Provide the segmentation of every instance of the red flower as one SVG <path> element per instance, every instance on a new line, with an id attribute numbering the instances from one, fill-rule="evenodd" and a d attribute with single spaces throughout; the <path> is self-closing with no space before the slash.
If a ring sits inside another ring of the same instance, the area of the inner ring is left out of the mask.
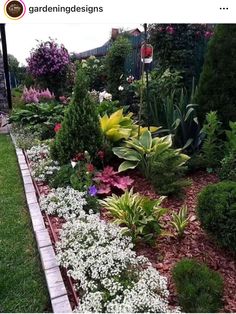
<path id="1" fill-rule="evenodd" d="M 100 159 L 103 160 L 105 156 L 105 155 L 104 151 L 99 151 L 97 154 Z"/>
<path id="2" fill-rule="evenodd" d="M 87 171 L 91 173 L 95 172 L 94 171 L 94 167 L 93 164 L 89 163 L 91 164 L 87 164 Z"/>
<path id="3" fill-rule="evenodd" d="M 72 160 L 77 162 L 78 161 L 84 160 L 85 156 L 84 157 L 84 153 L 79 153 L 76 155 L 75 156 Z"/>
<path id="4" fill-rule="evenodd" d="M 54 128 L 55 133 L 56 133 L 61 129 L 62 125 L 59 123 L 57 123 Z"/>

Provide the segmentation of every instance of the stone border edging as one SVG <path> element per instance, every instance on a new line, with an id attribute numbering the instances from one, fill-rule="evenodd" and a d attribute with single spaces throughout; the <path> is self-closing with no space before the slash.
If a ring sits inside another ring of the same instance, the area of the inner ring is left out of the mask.
<path id="1" fill-rule="evenodd" d="M 53 313 L 72 313 L 72 310 L 64 283 L 61 273 L 52 244 L 48 231 L 45 225 L 44 221 L 37 198 L 35 188 L 31 176 L 30 171 L 26 162 L 24 154 L 22 150 L 17 148 L 14 137 L 10 132 L 10 134 L 15 147 L 17 158 L 23 181 L 24 189 L 27 203 L 32 222 L 33 228 L 42 265 L 48 288 L 50 299 L 52 305 Z"/>

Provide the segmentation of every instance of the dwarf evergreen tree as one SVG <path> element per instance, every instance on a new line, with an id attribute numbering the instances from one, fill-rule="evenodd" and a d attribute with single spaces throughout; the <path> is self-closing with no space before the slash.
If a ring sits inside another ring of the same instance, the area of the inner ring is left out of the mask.
<path id="1" fill-rule="evenodd" d="M 101 147 L 102 143 L 102 136 L 100 128 L 96 105 L 92 100 L 88 93 L 88 79 L 82 67 L 78 68 L 76 82 L 74 90 L 74 95 L 72 101 L 67 110 L 61 128 L 57 134 L 55 140 L 52 145 L 51 150 L 52 157 L 60 162 L 60 164 L 64 164 L 71 160 L 77 153 L 81 153 L 87 150 L 91 156 L 94 156 Z"/>
<path id="2" fill-rule="evenodd" d="M 202 73 L 200 79 L 197 95 L 195 101 L 199 104 L 199 108 L 198 108 L 200 120 L 203 121 L 207 112 L 212 111 L 217 111 L 220 120 L 227 129 L 230 121 L 236 121 L 236 25 L 232 24 L 228 24 L 226 25 L 219 25 L 216 27 L 215 34 L 209 42 Z"/>

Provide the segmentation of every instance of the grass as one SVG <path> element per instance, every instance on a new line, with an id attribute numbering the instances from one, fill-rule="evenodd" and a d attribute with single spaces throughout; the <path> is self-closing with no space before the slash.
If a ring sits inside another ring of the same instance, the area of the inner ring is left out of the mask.
<path id="1" fill-rule="evenodd" d="M 33 233 L 30 218 L 26 208 L 26 204 L 22 181 L 19 170 L 13 145 L 8 135 L 0 135 L 0 312 L 41 312 L 50 311 L 49 298 L 43 273 L 41 267 Z"/>

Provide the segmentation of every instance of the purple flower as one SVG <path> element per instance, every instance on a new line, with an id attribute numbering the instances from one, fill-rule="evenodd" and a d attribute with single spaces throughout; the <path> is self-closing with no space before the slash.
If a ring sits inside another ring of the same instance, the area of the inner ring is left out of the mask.
<path id="1" fill-rule="evenodd" d="M 96 196 L 97 192 L 97 190 L 96 186 L 92 185 L 94 186 L 90 186 L 89 188 L 89 192 L 88 190 L 90 196 L 94 196 L 92 197 Z"/>
<path id="2" fill-rule="evenodd" d="M 68 52 L 63 45 L 59 45 L 54 41 L 48 41 L 46 42 L 41 42 L 36 48 L 32 50 L 29 58 L 27 59 L 29 72 L 36 78 L 47 75 L 57 75 L 62 73 L 70 62 L 70 57 Z"/>

